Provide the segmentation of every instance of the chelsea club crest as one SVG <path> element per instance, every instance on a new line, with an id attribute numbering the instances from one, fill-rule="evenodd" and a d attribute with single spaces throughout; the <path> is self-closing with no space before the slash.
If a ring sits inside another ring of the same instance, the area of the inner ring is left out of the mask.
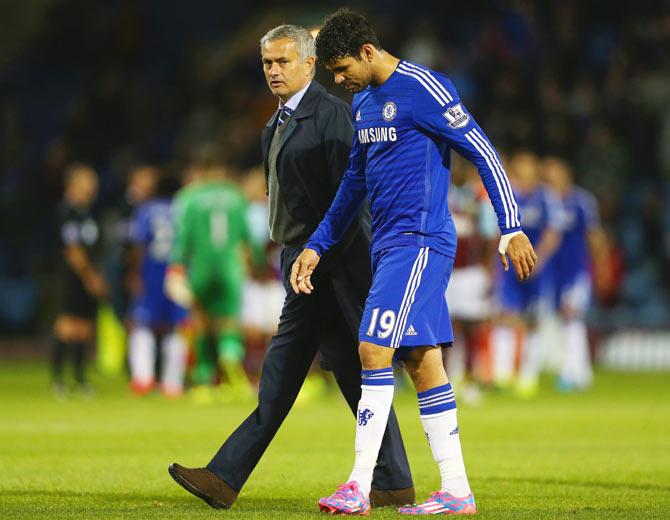
<path id="1" fill-rule="evenodd" d="M 394 102 L 388 101 L 384 106 L 382 112 L 383 117 L 386 122 L 389 122 L 394 119 L 397 113 L 397 108 Z"/>

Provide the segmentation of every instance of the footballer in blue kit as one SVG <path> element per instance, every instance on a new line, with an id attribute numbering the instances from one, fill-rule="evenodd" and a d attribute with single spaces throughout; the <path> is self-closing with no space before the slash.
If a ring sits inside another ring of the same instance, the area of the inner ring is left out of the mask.
<path id="1" fill-rule="evenodd" d="M 157 354 L 157 338 L 161 338 L 161 390 L 167 397 L 181 396 L 186 362 L 186 345 L 176 327 L 188 317 L 187 310 L 179 306 L 167 297 L 164 291 L 164 284 L 174 232 L 172 205 L 170 199 L 156 196 L 141 204 L 134 213 L 130 226 L 130 232 L 135 269 L 134 294 L 130 309 L 132 326 L 129 344 L 129 363 L 131 374 L 131 389 L 137 393 L 144 394 L 153 388 L 156 378 L 154 374 Z M 138 171 L 136 175 L 147 179 L 134 179 L 135 182 L 155 182 L 157 190 L 158 177 L 156 172 L 146 169 Z"/>
<path id="2" fill-rule="evenodd" d="M 403 348 L 403 362 L 416 388 L 422 423 L 441 474 L 442 487 L 420 506 L 400 508 L 403 514 L 472 513 L 477 511 L 465 472 L 456 417 L 456 401 L 442 363 L 441 346 L 454 340 L 444 293 L 452 270 L 457 240 L 454 224 L 447 203 L 452 149 L 475 164 L 496 211 L 499 226 L 503 234 L 499 249 L 505 267 L 510 259 L 520 280 L 529 277 L 536 259 L 532 246 L 521 230 L 519 210 L 498 154 L 459 98 L 449 79 L 420 65 L 398 59 L 386 52 L 366 18 L 343 8 L 327 18 L 316 39 L 318 61 L 333 73 L 335 82 L 355 93 L 352 103 L 355 130 L 349 164 L 330 209 L 292 267 L 291 284 L 296 293 L 310 294 L 315 289 L 310 278 L 322 255 L 341 239 L 367 196 L 372 216 L 372 240 L 373 278 L 359 330 L 359 352 L 363 369 L 356 433 L 354 467 L 346 484 L 318 502 L 321 511 L 343 514 L 368 514 L 372 475 L 393 398 L 393 372 L 391 364 L 396 349 Z"/>
<path id="3" fill-rule="evenodd" d="M 562 242 L 552 262 L 556 283 L 555 300 L 563 326 L 563 358 L 559 374 L 558 388 L 565 391 L 580 390 L 590 386 L 593 379 L 593 373 L 588 341 L 588 335 L 585 318 L 592 297 L 592 278 L 590 264 L 603 265 L 604 239 L 599 217 L 596 199 L 588 192 L 574 185 L 570 166 L 563 160 L 553 157 L 547 157 L 544 162 L 545 175 L 548 182 L 560 197 L 562 209 Z"/>
<path id="4" fill-rule="evenodd" d="M 588 238 L 591 231 L 600 227 L 600 222 L 596 200 L 590 193 L 578 187 L 574 187 L 562 197 L 562 210 L 563 238 L 553 263 L 555 272 L 557 301 L 558 307 L 564 309 L 569 308 L 575 315 L 584 316 L 591 299 L 591 277 L 589 265 L 590 252 Z"/>
<path id="5" fill-rule="evenodd" d="M 541 182 L 539 157 L 529 151 L 523 150 L 515 153 L 509 159 L 509 171 L 516 199 L 523 215 L 524 230 L 539 257 L 532 276 L 527 282 L 520 282 L 509 272 L 498 271 L 496 277 L 497 322 L 491 336 L 493 378 L 496 385 L 506 387 L 514 383 L 516 392 L 523 397 L 532 397 L 539 388 L 539 376 L 543 363 L 544 352 L 538 331 L 540 319 L 553 307 L 553 258 L 561 240 L 561 201 L 554 192 Z M 516 367 L 517 357 L 521 361 L 517 372 Z"/>

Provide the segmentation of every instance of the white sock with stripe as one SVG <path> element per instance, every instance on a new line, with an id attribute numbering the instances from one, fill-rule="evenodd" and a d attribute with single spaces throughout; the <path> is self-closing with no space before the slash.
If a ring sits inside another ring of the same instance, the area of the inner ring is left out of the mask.
<path id="1" fill-rule="evenodd" d="M 471 492 L 466 473 L 461 448 L 456 410 L 456 403 L 451 384 L 447 384 L 422 392 L 418 393 L 420 417 L 433 454 L 434 459 L 438 465 L 441 477 L 441 491 L 445 491 L 456 497 L 462 498 L 468 496 Z"/>
<path id="2" fill-rule="evenodd" d="M 357 412 L 357 424 L 355 442 L 355 451 L 356 455 L 353 469 L 348 480 L 357 482 L 361 491 L 365 496 L 369 496 L 373 474 L 387 423 L 393 398 L 394 390 L 393 368 L 362 371 L 362 390 Z"/>

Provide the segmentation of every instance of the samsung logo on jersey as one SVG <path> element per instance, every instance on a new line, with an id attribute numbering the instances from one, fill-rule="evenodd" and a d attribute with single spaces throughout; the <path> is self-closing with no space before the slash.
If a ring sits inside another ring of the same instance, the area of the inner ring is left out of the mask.
<path id="1" fill-rule="evenodd" d="M 395 142 L 397 139 L 396 127 L 374 127 L 371 128 L 358 129 L 358 139 L 361 144 L 365 144 L 379 142 Z"/>

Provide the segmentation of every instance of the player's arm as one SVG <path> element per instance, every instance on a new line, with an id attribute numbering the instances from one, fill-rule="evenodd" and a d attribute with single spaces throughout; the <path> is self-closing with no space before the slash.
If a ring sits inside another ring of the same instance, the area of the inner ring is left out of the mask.
<path id="1" fill-rule="evenodd" d="M 512 263 L 519 280 L 527 279 L 532 271 L 537 258 L 532 246 L 521 228 L 520 215 L 511 187 L 500 158 L 487 137 L 472 116 L 462 104 L 452 84 L 444 77 L 421 73 L 422 84 L 418 84 L 413 99 L 413 116 L 418 127 L 440 138 L 461 155 L 473 163 L 476 167 L 495 210 L 501 234 L 498 251 L 505 270 L 509 268 L 508 257 Z"/>
<path id="2" fill-rule="evenodd" d="M 77 224 L 74 222 L 65 222 L 62 228 L 62 236 L 64 247 L 63 253 L 65 260 L 80 279 L 86 290 L 93 296 L 98 299 L 105 299 L 108 294 L 108 287 L 103 277 L 91 261 L 84 246 L 80 243 L 77 230 Z"/>
<path id="3" fill-rule="evenodd" d="M 364 160 L 362 148 L 355 135 L 349 158 L 349 163 L 334 199 L 326 215 L 315 231 L 308 240 L 303 251 L 293 264 L 290 278 L 291 286 L 296 293 L 304 292 L 309 295 L 314 288 L 311 282 L 311 275 L 316 267 L 322 255 L 343 237 L 348 227 L 357 214 L 367 194 L 364 170 Z"/>

